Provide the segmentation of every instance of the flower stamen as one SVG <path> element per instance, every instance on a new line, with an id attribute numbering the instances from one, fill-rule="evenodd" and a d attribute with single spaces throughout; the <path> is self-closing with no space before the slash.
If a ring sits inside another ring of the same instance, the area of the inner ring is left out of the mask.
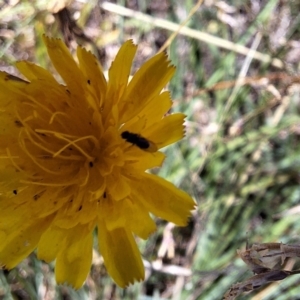
<path id="1" fill-rule="evenodd" d="M 15 168 L 21 172 L 23 172 L 23 171 L 15 162 L 13 158 L 20 158 L 16 156 L 12 156 L 10 152 L 9 148 L 6 148 L 6 150 L 8 157 Z"/>
<path id="2" fill-rule="evenodd" d="M 53 123 L 54 119 L 57 115 L 60 115 L 67 116 L 67 114 L 63 112 L 57 112 L 53 113 L 49 121 L 49 125 L 51 125 Z"/>
<path id="3" fill-rule="evenodd" d="M 76 180 L 70 181 L 67 183 L 63 182 L 65 183 L 47 183 L 35 181 L 20 180 L 21 183 L 37 185 L 43 186 L 56 187 L 61 187 L 70 186 L 74 184 L 76 184 L 79 182 Z"/>
<path id="4" fill-rule="evenodd" d="M 39 133 L 48 133 L 52 134 L 56 137 L 60 139 L 68 142 L 68 144 L 67 144 L 55 153 L 54 152 L 53 157 L 57 157 L 60 153 L 70 146 L 72 145 L 78 150 L 90 161 L 94 160 L 94 158 L 90 156 L 79 146 L 76 143 L 83 140 L 90 139 L 94 142 L 95 142 L 96 147 L 99 147 L 99 144 L 97 140 L 94 136 L 91 135 L 78 138 L 77 139 L 73 141 L 67 138 L 66 136 L 74 137 L 69 135 L 53 131 L 38 129 L 34 130 Z"/>
<path id="5" fill-rule="evenodd" d="M 89 173 L 89 168 L 86 163 L 85 168 L 87 172 L 84 181 L 83 179 L 83 184 L 82 182 L 79 186 L 83 187 L 83 186 L 87 185 L 89 179 L 90 171 Z"/>
<path id="6" fill-rule="evenodd" d="M 41 164 L 38 161 L 35 156 L 33 156 L 27 148 L 23 139 L 20 144 L 21 147 L 26 154 L 31 158 L 33 162 L 43 170 L 48 173 L 55 175 L 60 175 L 61 173 L 60 169 L 58 172 L 56 172 L 46 168 Z"/>
<path id="7" fill-rule="evenodd" d="M 58 136 L 57 137 L 61 139 L 70 142 L 67 144 L 54 154 L 53 157 L 55 157 L 57 156 L 63 151 L 70 146 L 72 146 L 72 145 L 78 150 L 90 161 L 94 160 L 94 158 L 90 156 L 79 146 L 76 143 L 80 141 L 88 139 L 95 140 L 95 137 L 93 136 L 87 136 L 79 138 L 73 141 L 70 140 L 61 136 L 56 135 Z"/>
<path id="8" fill-rule="evenodd" d="M 55 152 L 45 147 L 41 144 L 42 143 L 46 143 L 45 142 L 40 135 L 39 132 L 30 131 L 32 132 L 27 131 L 27 136 L 34 145 L 48 153 L 52 155 L 51 156 L 52 158 L 55 153 Z M 73 160 L 82 161 L 84 160 L 82 156 L 77 155 L 73 155 L 69 156 L 59 155 L 58 158 L 65 160 L 70 160 L 75 161 Z M 41 143 L 36 142 L 38 141 L 35 141 L 32 135 L 33 135 L 38 139 L 40 140 Z M 42 158 L 46 158 L 47 156 L 45 155 L 43 155 L 38 157 Z M 29 130 L 31 128 L 26 128 L 26 130 Z"/>

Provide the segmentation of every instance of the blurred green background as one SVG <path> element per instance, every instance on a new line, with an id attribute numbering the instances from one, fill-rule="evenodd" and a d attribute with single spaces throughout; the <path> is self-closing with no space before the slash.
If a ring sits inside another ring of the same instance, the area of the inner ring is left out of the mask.
<path id="1" fill-rule="evenodd" d="M 198 208 L 187 227 L 179 228 L 160 220 L 156 220 L 158 229 L 147 241 L 138 241 L 146 265 L 146 280 L 123 290 L 117 287 L 108 276 L 100 255 L 95 251 L 91 271 L 84 286 L 76 292 L 67 286 L 57 286 L 54 277 L 54 264 L 49 265 L 37 260 L 34 253 L 13 270 L 0 272 L 0 299 L 128 299 L 151 300 L 167 299 L 208 300 L 221 299 L 231 285 L 244 280 L 253 275 L 236 253 L 236 249 L 245 249 L 247 243 L 283 242 L 289 244 L 299 244 L 300 185 L 300 149 L 300 84 L 299 69 L 300 47 L 300 5 L 299 1 L 277 0 L 180 1 L 176 0 L 118 0 L 109 2 L 80 0 L 75 1 L 38 0 L 34 1 L 2 0 L 0 4 L 0 70 L 18 75 L 12 64 L 17 60 L 28 60 L 54 71 L 41 39 L 43 34 L 64 39 L 73 52 L 78 43 L 95 53 L 106 71 L 123 41 L 131 38 L 139 47 L 134 66 L 135 71 L 146 60 L 158 52 L 171 36 L 171 42 L 166 49 L 177 71 L 169 87 L 174 101 L 173 111 L 182 111 L 187 115 L 185 140 L 164 150 L 168 156 L 162 168 L 154 171 L 192 195 L 198 203 Z M 300 275 L 294 275 L 284 280 L 269 284 L 248 294 L 241 295 L 238 299 L 300 299 Z M 299 259 L 292 259 L 281 267 L 288 270 L 300 268 Z M 177 25 L 182 23 L 186 26 L 179 31 Z"/>

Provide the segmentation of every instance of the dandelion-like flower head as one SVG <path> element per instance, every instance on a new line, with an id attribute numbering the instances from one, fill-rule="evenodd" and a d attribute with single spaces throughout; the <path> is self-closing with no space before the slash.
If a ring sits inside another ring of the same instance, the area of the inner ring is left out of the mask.
<path id="1" fill-rule="evenodd" d="M 170 183 L 145 171 L 162 165 L 165 156 L 159 149 L 182 138 L 184 134 L 184 115 L 180 113 L 166 115 L 172 103 L 168 92 L 161 92 L 176 70 L 170 64 L 165 54 L 159 53 L 144 64 L 128 83 L 136 46 L 130 41 L 126 42 L 119 51 L 110 69 L 107 81 L 96 58 L 82 47 L 77 47 L 77 64 L 61 40 L 44 37 L 50 58 L 65 84 L 59 84 L 47 70 L 26 61 L 16 63 L 17 68 L 28 80 L 23 80 L 0 71 L 0 236 L 0 264 L 7 268 L 13 268 L 36 248 L 38 257 L 48 262 L 56 259 L 56 279 L 58 283 L 68 282 L 77 289 L 82 285 L 90 269 L 92 257 L 93 231 L 97 228 L 99 249 L 109 273 L 119 286 L 124 287 L 133 282 L 144 278 L 144 267 L 133 235 L 146 239 L 155 229 L 155 223 L 149 215 L 150 213 L 180 225 L 185 225 L 190 212 L 194 207 L 194 201 L 185 193 Z"/>

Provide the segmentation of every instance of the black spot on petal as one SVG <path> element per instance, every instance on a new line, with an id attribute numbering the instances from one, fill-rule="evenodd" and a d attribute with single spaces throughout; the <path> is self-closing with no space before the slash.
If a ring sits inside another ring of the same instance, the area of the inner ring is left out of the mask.
<path id="1" fill-rule="evenodd" d="M 20 120 L 15 120 L 14 122 L 17 127 L 23 127 L 23 125 Z"/>
<path id="2" fill-rule="evenodd" d="M 81 204 L 78 210 L 79 211 L 83 210 L 82 209 L 82 205 Z"/>
<path id="3" fill-rule="evenodd" d="M 17 190 L 13 190 L 13 194 L 17 195 Z"/>
<path id="4" fill-rule="evenodd" d="M 88 78 L 87 82 L 90 86 L 91 82 Z"/>
<path id="5" fill-rule="evenodd" d="M 33 196 L 34 201 L 37 201 L 45 192 L 45 190 L 39 192 Z"/>
<path id="6" fill-rule="evenodd" d="M 37 201 L 40 197 L 42 195 L 38 194 L 35 194 L 33 197 L 34 201 Z"/>
<path id="7" fill-rule="evenodd" d="M 92 167 L 94 166 L 93 162 L 89 162 L 89 166 Z"/>

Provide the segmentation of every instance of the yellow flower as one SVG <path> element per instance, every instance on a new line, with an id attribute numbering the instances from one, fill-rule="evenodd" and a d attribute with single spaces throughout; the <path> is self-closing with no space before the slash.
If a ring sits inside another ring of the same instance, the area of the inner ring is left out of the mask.
<path id="1" fill-rule="evenodd" d="M 93 231 L 97 228 L 99 249 L 109 273 L 118 285 L 122 287 L 144 278 L 144 269 L 140 254 L 133 235 L 146 239 L 155 229 L 155 223 L 149 215 L 151 213 L 181 226 L 185 225 L 191 211 L 195 205 L 191 197 L 163 179 L 146 172 L 150 168 L 161 166 L 165 155 L 157 150 L 179 140 L 184 136 L 184 115 L 180 113 L 165 116 L 172 104 L 168 92 L 160 92 L 172 76 L 175 70 L 163 53 L 158 54 L 145 63 L 128 83 L 131 66 L 137 47 L 130 41 L 126 42 L 119 51 L 109 71 L 109 80 L 106 80 L 96 59 L 92 54 L 81 47 L 77 47 L 77 64 L 61 40 L 44 37 L 51 61 L 65 83 L 60 85 L 47 70 L 28 62 L 19 62 L 15 65 L 28 81 L 17 78 L 4 72 L 0 72 L 0 212 L 0 264 L 6 268 L 13 268 L 36 248 L 38 257 L 48 262 L 56 259 L 55 275 L 58 283 L 66 282 L 77 288 L 81 287 L 90 269 L 92 257 Z"/>

